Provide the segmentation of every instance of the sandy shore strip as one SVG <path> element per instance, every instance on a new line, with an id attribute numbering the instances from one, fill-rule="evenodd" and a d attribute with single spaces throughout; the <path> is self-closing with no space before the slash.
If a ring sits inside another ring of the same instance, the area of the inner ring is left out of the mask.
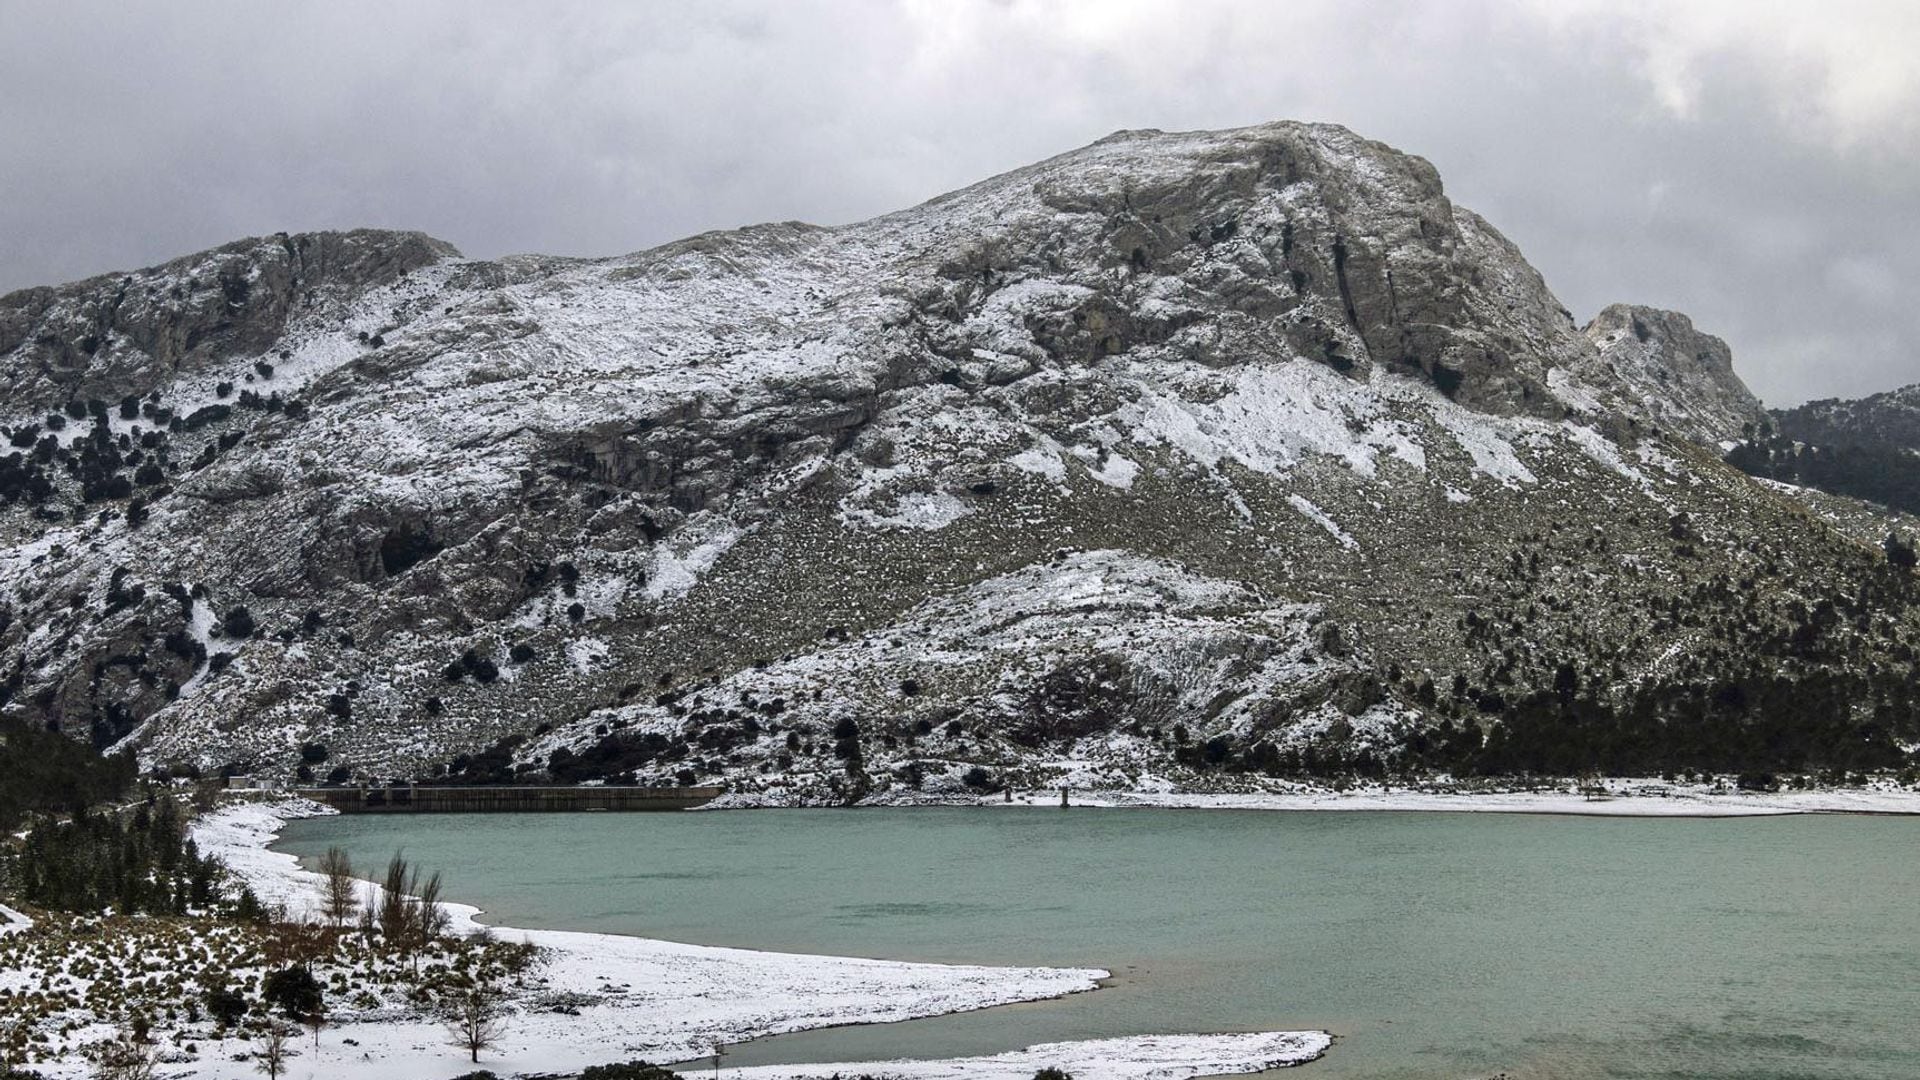
<path id="1" fill-rule="evenodd" d="M 494 927 L 501 940 L 530 942 L 546 950 L 541 995 L 577 995 L 577 1014 L 535 1010 L 523 1001 L 497 1051 L 484 1055 L 480 1066 L 501 1075 L 566 1072 L 592 1064 L 640 1058 L 661 1062 L 695 1059 L 722 1045 L 774 1034 L 842 1024 L 891 1022 L 1091 991 L 1109 974 L 1099 969 L 1013 968 L 930 964 L 707 947 L 616 935 Z M 1080 1080 L 1157 1080 L 1253 1071 L 1312 1059 L 1324 1052 L 1329 1037 L 1317 1032 L 1273 1032 L 1252 1034 L 1155 1036 L 1042 1046 L 979 1059 L 883 1063 L 886 1074 L 911 1077 L 1002 1076 L 1028 1080 L 1039 1067 L 1058 1061 Z M 304 1045 L 288 1076 L 338 1077 L 344 1080 L 431 1080 L 456 1076 L 475 1068 L 448 1048 L 445 1029 L 431 1017 L 392 1017 L 373 1022 L 346 1020 L 330 1029 L 318 1050 Z M 282 904 L 295 916 L 316 910 L 321 877 L 300 868 L 293 856 L 268 849 L 287 819 L 332 812 L 302 799 L 225 806 L 194 823 L 193 836 L 203 852 L 220 858 L 268 904 Z M 878 1071 L 881 1064 L 841 1063 L 824 1066 L 772 1066 L 726 1072 L 764 1079 Z M 252 1063 L 210 1057 L 196 1066 L 193 1076 L 232 1080 L 258 1075 Z M 454 933 L 478 930 L 477 908 L 449 903 Z"/>

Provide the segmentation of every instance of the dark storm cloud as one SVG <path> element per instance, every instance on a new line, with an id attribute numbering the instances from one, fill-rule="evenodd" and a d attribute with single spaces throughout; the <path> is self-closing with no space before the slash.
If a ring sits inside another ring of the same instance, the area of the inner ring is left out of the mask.
<path id="1" fill-rule="evenodd" d="M 0 290 L 145 264 L 245 235 L 365 224 L 424 229 L 482 257 L 523 250 L 595 255 L 635 250 L 704 229 L 786 218 L 839 223 L 884 212 L 1127 127 L 1224 127 L 1283 117 L 1332 120 L 1434 160 L 1454 196 L 1509 233 L 1581 318 L 1618 299 L 1678 308 L 1733 344 L 1740 372 L 1771 403 L 1862 393 L 1920 380 L 1920 307 L 1905 300 L 1920 271 L 1920 113 L 1904 57 L 1920 41 L 1902 4 L 1823 5 L 1817 22 L 1757 4 L 1599 6 L 1575 0 L 1476 0 L 1445 4 L 965 3 L 569 4 L 407 3 L 90 5 L 0 1 Z"/>

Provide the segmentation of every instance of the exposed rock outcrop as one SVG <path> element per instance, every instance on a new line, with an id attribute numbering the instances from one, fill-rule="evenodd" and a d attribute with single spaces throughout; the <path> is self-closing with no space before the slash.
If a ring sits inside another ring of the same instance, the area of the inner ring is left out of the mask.
<path id="1" fill-rule="evenodd" d="M 31 288 L 0 297 L 0 378 L 9 387 L 5 407 L 25 414 L 98 398 L 116 405 L 127 395 L 138 397 L 235 356 L 270 355 L 293 316 L 328 304 L 346 304 L 365 290 L 387 284 L 408 272 L 458 254 L 451 246 L 418 233 L 359 230 L 350 232 L 287 234 L 239 241 L 135 273 L 104 275 L 64 286 Z"/>
<path id="2" fill-rule="evenodd" d="M 1602 310 L 1583 330 L 1598 352 L 1598 367 L 1589 365 L 1581 372 L 1589 381 L 1617 388 L 1623 407 L 1638 421 L 1708 446 L 1743 438 L 1768 418 L 1764 407 L 1734 372 L 1731 351 L 1722 339 L 1698 331 L 1685 314 L 1636 305 L 1614 304 Z"/>

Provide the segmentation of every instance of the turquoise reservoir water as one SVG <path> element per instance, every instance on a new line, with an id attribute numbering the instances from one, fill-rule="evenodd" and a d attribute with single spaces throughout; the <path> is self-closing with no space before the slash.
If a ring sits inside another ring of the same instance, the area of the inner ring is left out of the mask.
<path id="1" fill-rule="evenodd" d="M 308 858 L 337 843 L 370 868 L 398 849 L 446 875 L 449 894 L 507 925 L 617 932 L 710 944 L 933 961 L 1109 967 L 1115 986 L 1062 1000 L 900 1024 L 806 1032 L 736 1048 L 729 1064 L 974 1055 L 1041 1041 L 1152 1032 L 1325 1028 L 1342 1037 L 1302 1078 L 1455 1078 L 1507 1073 L 1518 1080 L 1663 1078 L 1914 1080 L 1920 1066 L 1920 819 L 1855 817 L 1664 820 L 1503 815 L 970 808 L 591 815 L 351 816 L 295 822 L 280 847 Z"/>

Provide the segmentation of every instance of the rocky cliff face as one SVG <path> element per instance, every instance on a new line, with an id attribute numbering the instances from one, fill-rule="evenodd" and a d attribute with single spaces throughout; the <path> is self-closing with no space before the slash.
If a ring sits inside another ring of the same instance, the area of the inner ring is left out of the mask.
<path id="1" fill-rule="evenodd" d="M 1613 304 L 1600 312 L 1583 330 L 1599 355 L 1583 367 L 1588 379 L 1619 391 L 1621 408 L 1640 422 L 1707 446 L 1743 438 L 1768 417 L 1762 405 L 1734 372 L 1730 348 L 1720 338 L 1698 332 L 1687 315 L 1636 305 Z"/>
<path id="2" fill-rule="evenodd" d="M 1608 334 L 1580 330 L 1510 243 L 1447 197 L 1429 164 L 1329 125 L 1278 124 L 1220 133 L 1129 132 L 875 221 L 831 230 L 789 223 L 700 236 L 621 259 L 469 261 L 419 235 L 366 233 L 247 242 L 150 271 L 6 297 L 2 363 L 30 386 L 8 402 L 0 669 L 7 711 L 171 764 L 387 776 L 722 779 L 750 798 L 827 801 L 1027 782 L 1230 785 L 1305 773 L 1727 765 L 1791 735 L 1793 765 L 1888 765 L 1917 732 L 1895 675 L 1912 674 L 1910 589 L 1875 550 L 1818 523 L 1698 447 L 1740 413 L 1736 381 L 1680 316 L 1656 319 L 1634 370 L 1673 369 L 1657 415 Z M 1852 698 L 1818 721 L 1798 710 L 1844 692 Z"/>
<path id="3" fill-rule="evenodd" d="M 249 239 L 132 274 L 108 275 L 60 287 L 26 289 L 0 298 L 0 375 L 7 383 L 6 407 L 24 415 L 94 398 L 117 402 L 129 394 L 142 397 L 236 357 L 271 356 L 294 316 L 319 312 L 457 252 L 425 235 L 357 232 Z"/>

